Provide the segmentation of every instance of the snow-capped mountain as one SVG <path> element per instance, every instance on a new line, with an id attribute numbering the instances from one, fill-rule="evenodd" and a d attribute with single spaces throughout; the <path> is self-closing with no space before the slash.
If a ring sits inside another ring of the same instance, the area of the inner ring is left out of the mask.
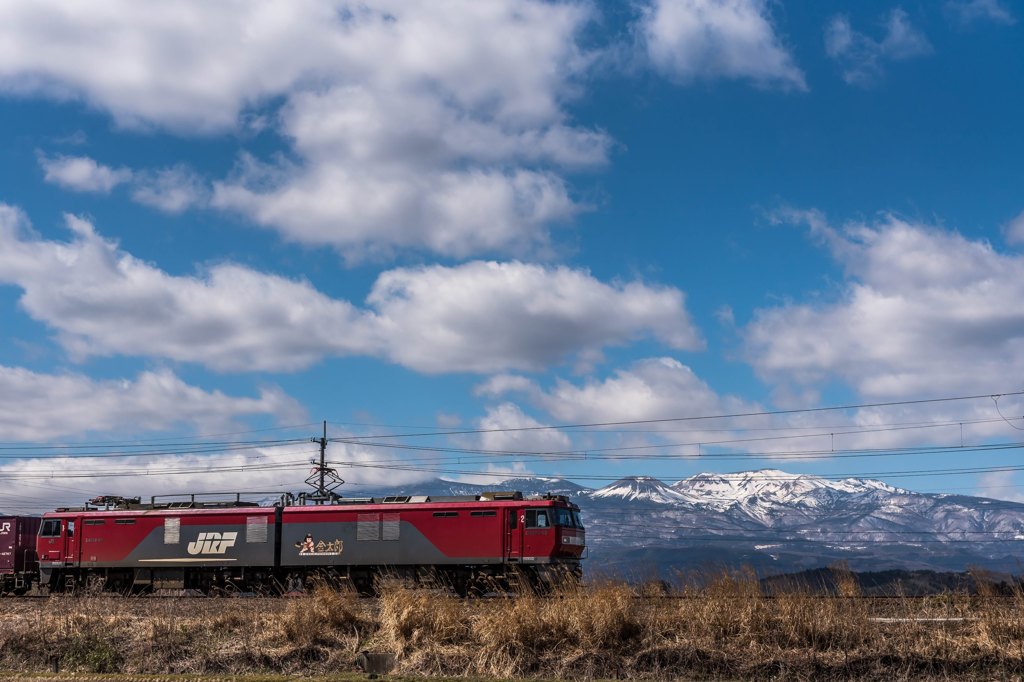
<path id="1" fill-rule="evenodd" d="M 632 501 L 642 500 L 666 504 L 671 504 L 686 500 L 683 495 L 654 477 L 631 477 L 621 479 L 601 489 L 588 492 L 592 498 L 603 499 L 619 498 Z"/>
<path id="2" fill-rule="evenodd" d="M 818 506 L 825 500 L 833 500 L 844 495 L 855 495 L 869 493 L 880 490 L 895 494 L 908 492 L 891 487 L 880 481 L 848 478 L 838 482 L 811 475 L 794 475 L 778 470 L 761 470 L 731 474 L 701 474 L 675 482 L 670 488 L 676 491 L 688 502 L 722 510 L 739 505 L 749 504 L 750 500 L 756 499 L 767 505 L 795 505 Z"/>
<path id="3" fill-rule="evenodd" d="M 660 572 L 701 567 L 744 564 L 780 572 L 822 566 L 841 559 L 860 571 L 891 568 L 925 568 L 960 571 L 972 565 L 1019 572 L 1024 564 L 1024 504 L 966 496 L 918 493 L 890 486 L 880 481 L 850 478 L 839 481 L 772 470 L 724 474 L 700 474 L 669 484 L 652 477 L 627 477 L 595 490 L 558 478 L 522 478 L 484 486 L 440 481 L 417 485 L 403 493 L 461 495 L 493 490 L 519 490 L 526 494 L 566 494 L 581 507 L 591 550 L 588 571 L 610 567 L 634 573 L 640 569 Z"/>

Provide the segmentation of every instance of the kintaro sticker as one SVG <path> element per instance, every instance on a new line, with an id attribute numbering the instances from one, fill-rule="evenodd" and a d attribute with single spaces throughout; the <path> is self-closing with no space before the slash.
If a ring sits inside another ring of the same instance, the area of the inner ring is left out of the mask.
<path id="1" fill-rule="evenodd" d="M 331 541 L 326 541 L 322 540 L 316 541 L 311 534 L 306 534 L 304 539 L 293 544 L 299 551 L 299 556 L 336 556 L 341 554 L 343 550 L 343 541 L 339 539 Z"/>

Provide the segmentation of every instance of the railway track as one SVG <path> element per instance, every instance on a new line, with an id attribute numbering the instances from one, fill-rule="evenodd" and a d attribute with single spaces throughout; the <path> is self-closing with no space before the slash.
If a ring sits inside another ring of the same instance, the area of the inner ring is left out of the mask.
<path id="1" fill-rule="evenodd" d="M 633 599 L 643 602 L 693 602 L 709 600 L 739 602 L 755 600 L 767 602 L 796 599 L 826 602 L 849 602 L 889 604 L 927 604 L 938 606 L 945 604 L 976 606 L 995 604 L 1013 604 L 1019 602 L 1021 598 L 1011 595 L 973 595 L 951 594 L 917 595 L 828 595 L 795 593 L 791 594 L 748 596 L 716 595 L 712 597 L 697 594 L 633 595 Z M 32 593 L 21 595 L 8 594 L 0 596 L 3 601 L 34 601 L 54 599 L 168 599 L 191 600 L 241 599 L 289 600 L 311 597 L 316 593 L 259 594 L 246 592 L 226 592 L 214 594 L 184 593 L 178 591 L 125 595 L 108 592 L 95 593 L 81 591 L 49 594 Z M 492 593 L 462 596 L 439 589 L 427 589 L 433 596 L 471 602 L 501 599 L 514 599 L 525 596 L 553 601 L 567 599 L 573 596 L 562 594 L 540 594 Z M 379 598 L 373 595 L 357 595 L 362 600 L 372 601 Z"/>

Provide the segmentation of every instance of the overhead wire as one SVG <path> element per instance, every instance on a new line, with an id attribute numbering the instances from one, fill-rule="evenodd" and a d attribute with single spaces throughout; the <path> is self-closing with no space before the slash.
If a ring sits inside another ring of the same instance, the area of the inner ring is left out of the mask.
<path id="1" fill-rule="evenodd" d="M 391 434 L 381 434 L 353 437 L 358 440 L 436 436 L 467 435 L 492 433 L 523 432 L 549 430 L 565 430 L 581 428 L 690 422 L 706 420 L 729 419 L 809 413 L 818 413 L 856 409 L 933 404 L 1024 395 L 1024 391 L 898 401 L 893 401 L 779 410 L 770 410 L 725 414 L 598 422 L 571 424 L 455 430 Z"/>

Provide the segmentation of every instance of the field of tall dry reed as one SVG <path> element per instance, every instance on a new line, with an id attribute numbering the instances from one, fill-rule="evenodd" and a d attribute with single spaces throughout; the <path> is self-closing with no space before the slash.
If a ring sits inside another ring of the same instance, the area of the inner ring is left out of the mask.
<path id="1" fill-rule="evenodd" d="M 612 583 L 586 586 L 543 597 L 529 594 L 474 600 L 459 599 L 439 590 L 415 589 L 399 584 L 384 584 L 376 600 L 322 587 L 304 598 L 201 599 L 88 596 L 55 596 L 48 599 L 0 601 L 0 671 L 46 671 L 57 660 L 62 670 L 102 673 L 159 674 L 233 674 L 256 673 L 319 674 L 356 670 L 356 659 L 362 651 L 394 653 L 396 673 L 484 678 L 613 679 L 1000 679 L 1024 677 L 1024 592 L 1001 597 L 983 587 L 978 595 L 955 593 L 925 598 L 859 599 L 855 581 L 838 575 L 838 595 L 823 597 L 795 588 L 766 597 L 753 575 L 727 573 L 699 587 L 632 586 Z"/>

